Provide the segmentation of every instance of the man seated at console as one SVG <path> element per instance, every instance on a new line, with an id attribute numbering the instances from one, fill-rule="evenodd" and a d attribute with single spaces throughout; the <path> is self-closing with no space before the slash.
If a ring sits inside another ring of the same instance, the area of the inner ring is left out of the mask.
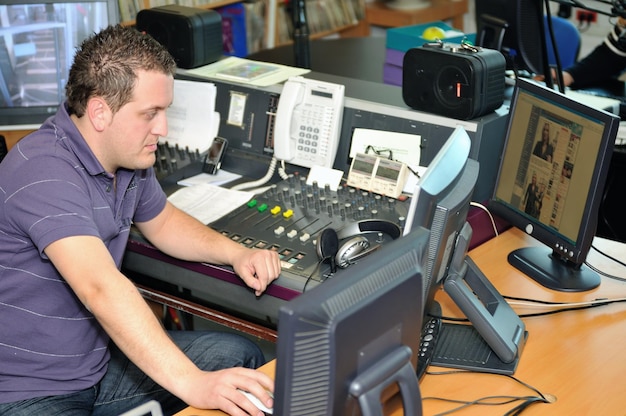
<path id="1" fill-rule="evenodd" d="M 184 260 L 228 264 L 257 295 L 261 295 L 282 270 L 276 252 L 244 248 L 170 205 L 152 170 L 158 138 L 167 134 L 166 110 L 172 103 L 176 64 L 166 49 L 152 38 L 128 27 L 109 27 L 83 42 L 77 50 L 66 87 L 67 102 L 36 132 L 22 139 L 0 164 L 0 402 L 0 414 L 23 415 L 48 414 L 97 415 L 117 415 L 152 399 L 161 403 L 167 415 L 190 405 L 201 408 L 218 408 L 232 415 L 258 415 L 262 414 L 238 389 L 249 391 L 271 407 L 272 379 L 254 369 L 265 361 L 257 345 L 240 336 L 214 332 L 165 331 L 134 285 L 119 271 L 132 223 L 149 241 L 165 253 Z"/>

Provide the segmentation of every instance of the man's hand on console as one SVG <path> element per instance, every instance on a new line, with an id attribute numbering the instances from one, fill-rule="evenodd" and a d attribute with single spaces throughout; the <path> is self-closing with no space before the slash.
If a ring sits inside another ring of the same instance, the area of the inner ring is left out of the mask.
<path id="1" fill-rule="evenodd" d="M 255 291 L 255 295 L 259 296 L 264 292 L 271 282 L 275 280 L 279 275 L 281 271 L 281 264 L 277 253 L 271 250 L 247 249 L 248 250 L 242 251 L 243 255 L 238 257 L 232 264 L 235 271 L 246 284 Z"/>

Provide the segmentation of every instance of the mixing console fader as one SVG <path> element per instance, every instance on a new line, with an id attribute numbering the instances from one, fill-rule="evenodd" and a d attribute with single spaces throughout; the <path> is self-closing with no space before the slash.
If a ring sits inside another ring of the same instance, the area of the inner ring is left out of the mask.
<path id="1" fill-rule="evenodd" d="M 282 274 L 276 283 L 284 287 L 302 292 L 320 283 L 327 278 L 349 272 L 339 268 L 333 274 L 328 263 L 320 261 L 316 246 L 319 235 L 326 228 L 333 228 L 338 233 L 340 253 L 353 244 L 355 235 L 360 242 L 365 237 L 371 251 L 400 236 L 410 202 L 406 198 L 394 199 L 346 186 L 333 190 L 327 185 L 308 184 L 305 177 L 293 174 L 287 179 L 273 185 L 263 193 L 211 224 L 214 229 L 245 246 L 274 250 L 280 255 L 282 262 Z"/>
<path id="2" fill-rule="evenodd" d="M 178 183 L 180 180 L 192 177 L 201 173 L 204 159 L 207 152 L 201 152 L 198 150 L 192 150 L 187 147 L 183 148 L 177 145 L 172 145 L 168 142 L 160 143 L 157 148 L 154 169 L 156 176 L 164 190 L 168 195 L 174 192 L 180 187 Z"/>

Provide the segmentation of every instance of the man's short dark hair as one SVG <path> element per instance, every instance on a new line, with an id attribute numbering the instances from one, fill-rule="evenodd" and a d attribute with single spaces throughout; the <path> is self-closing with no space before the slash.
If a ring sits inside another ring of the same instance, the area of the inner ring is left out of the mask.
<path id="1" fill-rule="evenodd" d="M 113 112 L 115 113 L 132 98 L 133 91 L 139 70 L 161 72 L 168 75 L 174 75 L 176 70 L 176 63 L 166 48 L 149 35 L 139 32 L 135 28 L 117 25 L 106 28 L 83 41 L 77 50 L 74 59 L 66 86 L 66 96 L 70 114 L 74 114 L 81 118 L 84 114 L 88 100 L 92 97 L 98 96 L 104 98 Z"/>

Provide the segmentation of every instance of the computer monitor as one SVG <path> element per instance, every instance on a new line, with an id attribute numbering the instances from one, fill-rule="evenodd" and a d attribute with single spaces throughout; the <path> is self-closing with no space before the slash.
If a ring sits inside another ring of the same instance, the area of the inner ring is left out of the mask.
<path id="1" fill-rule="evenodd" d="M 618 116 L 588 106 L 567 97 L 563 94 L 530 81 L 518 80 L 512 96 L 505 143 L 494 193 L 489 205 L 492 212 L 537 239 L 544 246 L 520 248 L 507 256 L 510 263 L 541 284 L 552 289 L 564 291 L 582 291 L 591 289 L 601 284 L 599 275 L 584 265 L 596 231 L 598 213 L 619 123 Z"/>
<path id="2" fill-rule="evenodd" d="M 507 62 L 507 69 L 515 69 L 519 71 L 527 71 L 533 74 L 544 74 L 544 56 L 546 39 L 543 21 L 543 0 L 475 0 L 475 14 L 477 33 L 477 44 L 484 47 L 499 50 L 503 53 Z M 503 27 L 505 32 L 500 32 Z"/>
<path id="3" fill-rule="evenodd" d="M 65 86 L 76 47 L 87 37 L 105 27 L 119 22 L 117 0 L 0 0 L 0 125 L 8 126 L 39 125 L 47 118 L 55 113 L 65 96 Z"/>
<path id="4" fill-rule="evenodd" d="M 423 310 L 422 297 L 422 266 L 429 232 L 423 228 L 390 242 L 341 273 L 299 296 L 282 306 L 279 313 L 276 376 L 274 399 L 274 414 L 295 416 L 300 415 L 313 415 L 382 414 L 381 404 L 391 393 L 400 389 L 406 414 L 421 415 L 421 403 L 416 368 Z"/>
<path id="5" fill-rule="evenodd" d="M 416 185 L 410 204 L 403 234 L 407 235 L 421 226 L 430 230 L 429 244 L 424 269 L 424 301 L 426 313 L 430 311 L 434 301 L 434 296 L 447 274 L 454 252 L 458 249 L 463 251 L 461 260 L 464 256 L 471 236 L 462 235 L 463 229 L 470 226 L 466 222 L 472 195 L 479 174 L 479 163 L 469 158 L 471 140 L 463 127 L 457 127 L 429 165 L 425 173 Z M 464 248 L 457 248 L 459 236 L 466 239 Z"/>
<path id="6" fill-rule="evenodd" d="M 384 365 L 403 362 L 387 358 L 402 351 L 402 346 L 410 346 L 411 382 L 399 385 L 413 385 L 419 345 L 426 302 L 434 303 L 434 293 L 445 277 L 462 232 L 467 229 L 466 217 L 474 185 L 478 175 L 478 162 L 468 158 L 471 142 L 465 130 L 458 126 L 430 164 L 415 189 L 402 236 L 362 259 L 347 270 L 291 301 L 279 313 L 275 402 L 274 409 L 278 414 L 349 414 L 358 401 L 350 392 L 355 390 L 353 383 L 373 374 L 374 385 L 380 388 L 380 374 L 396 374 Z M 374 389 L 373 402 L 380 403 L 380 389 Z M 465 256 L 466 244 L 461 250 Z M 415 386 L 411 391 L 420 392 Z"/>

